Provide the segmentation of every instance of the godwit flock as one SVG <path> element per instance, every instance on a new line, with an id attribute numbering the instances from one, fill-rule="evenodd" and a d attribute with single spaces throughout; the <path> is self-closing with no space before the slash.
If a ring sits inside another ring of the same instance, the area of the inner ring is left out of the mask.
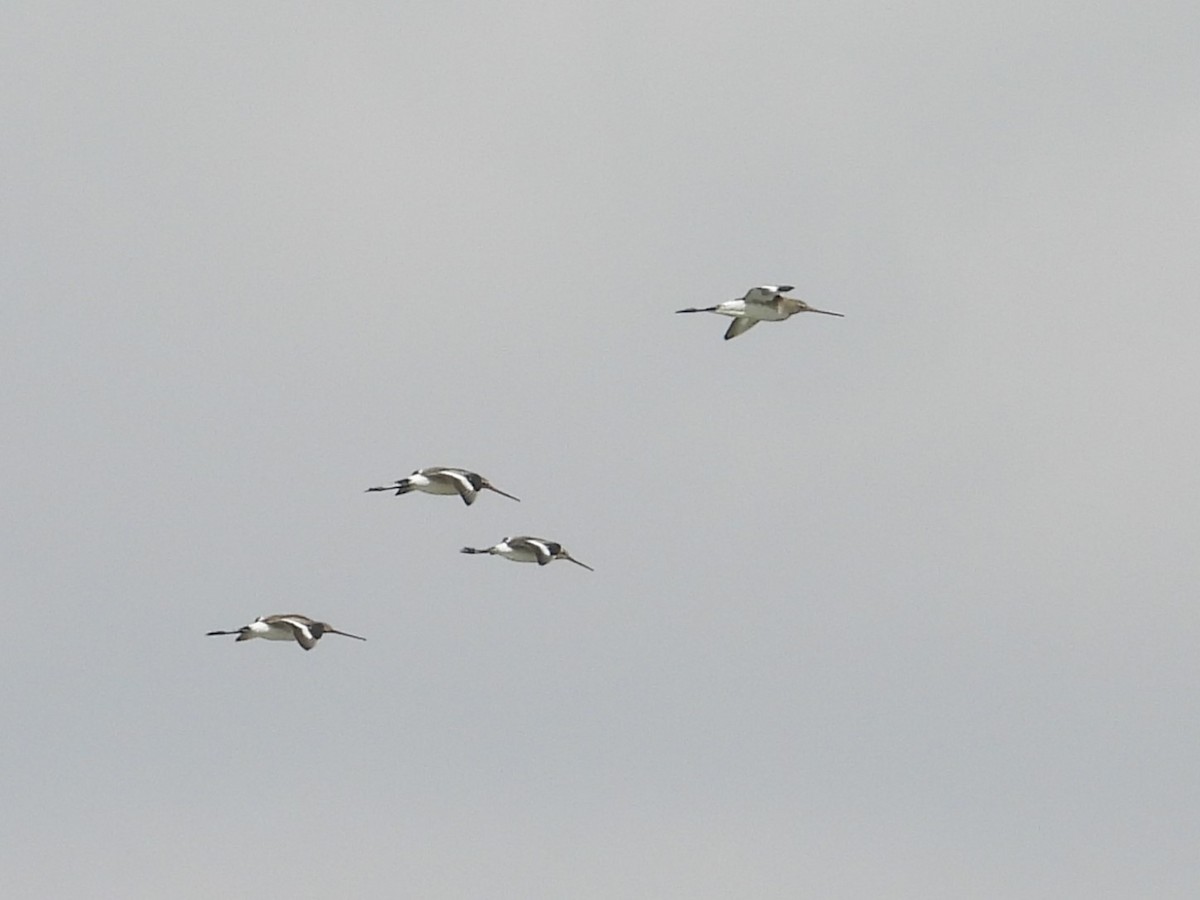
<path id="1" fill-rule="evenodd" d="M 815 308 L 800 299 L 784 296 L 795 288 L 785 285 L 764 285 L 749 289 L 743 297 L 703 308 L 691 307 L 675 310 L 679 313 L 707 312 L 734 318 L 724 336 L 727 341 L 745 332 L 761 321 L 783 321 L 797 313 L 812 312 L 835 316 L 844 314 Z M 367 488 L 366 492 L 394 491 L 396 496 L 415 491 L 438 495 L 458 495 L 468 507 L 473 504 L 481 490 L 489 490 L 516 501 L 520 499 L 495 487 L 484 477 L 473 471 L 451 467 L 428 467 L 415 470 L 411 475 L 388 485 Z M 334 629 L 329 624 L 296 614 L 262 616 L 236 630 L 207 632 L 208 636 L 235 635 L 238 642 L 259 638 L 276 641 L 294 641 L 306 650 L 311 650 L 324 634 L 336 634 L 362 641 L 363 637 Z M 494 555 L 516 562 L 536 563 L 543 567 L 555 560 L 566 560 L 591 571 L 592 567 L 576 559 L 558 542 L 530 536 L 505 537 L 493 546 L 483 548 L 463 547 L 460 553 Z"/>

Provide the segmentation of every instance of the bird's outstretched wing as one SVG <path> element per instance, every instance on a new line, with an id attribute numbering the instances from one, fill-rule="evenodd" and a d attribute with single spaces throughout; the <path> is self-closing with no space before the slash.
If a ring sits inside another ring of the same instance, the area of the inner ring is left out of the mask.
<path id="1" fill-rule="evenodd" d="M 439 479 L 452 485 L 462 498 L 465 504 L 470 505 L 474 502 L 477 496 L 477 489 L 467 472 L 454 469 L 443 469 L 428 477 Z"/>
<path id="2" fill-rule="evenodd" d="M 292 628 L 297 642 L 301 647 L 307 651 L 313 649 L 316 644 L 316 640 L 306 628 L 293 624 Z"/>
<path id="3" fill-rule="evenodd" d="M 311 651 L 320 635 L 315 633 L 311 622 L 305 617 L 287 615 L 277 617 L 276 621 L 288 625 L 291 629 L 296 640 L 303 649 Z"/>
<path id="4" fill-rule="evenodd" d="M 792 286 L 782 285 L 765 285 L 752 288 L 746 293 L 743 299 L 746 303 L 773 303 L 779 293 L 785 293 L 794 289 Z"/>
<path id="5" fill-rule="evenodd" d="M 743 317 L 732 320 L 724 336 L 724 340 L 729 340 L 744 333 L 758 323 L 758 319 L 753 319 Z"/>
<path id="6" fill-rule="evenodd" d="M 541 539 L 528 537 L 519 537 L 508 540 L 509 546 L 527 548 L 535 554 L 537 563 L 543 566 L 552 561 L 557 548 L 552 542 L 548 542 Z"/>

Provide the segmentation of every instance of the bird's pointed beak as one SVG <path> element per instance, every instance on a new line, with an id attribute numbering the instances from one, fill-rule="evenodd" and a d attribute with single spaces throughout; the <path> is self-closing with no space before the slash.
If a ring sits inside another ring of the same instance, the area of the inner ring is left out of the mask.
<path id="1" fill-rule="evenodd" d="M 595 571 L 593 568 L 569 555 L 564 554 L 564 558 L 590 571 Z"/>
<path id="2" fill-rule="evenodd" d="M 326 632 L 348 637 L 362 641 L 366 641 L 366 638 L 356 635 L 334 629 L 326 629 Z"/>
<path id="3" fill-rule="evenodd" d="M 810 311 L 833 316 L 844 317 L 843 313 L 810 308 L 809 312 Z"/>
<path id="4" fill-rule="evenodd" d="M 515 501 L 520 502 L 520 498 L 505 492 L 489 484 L 484 486 L 490 490 Z"/>

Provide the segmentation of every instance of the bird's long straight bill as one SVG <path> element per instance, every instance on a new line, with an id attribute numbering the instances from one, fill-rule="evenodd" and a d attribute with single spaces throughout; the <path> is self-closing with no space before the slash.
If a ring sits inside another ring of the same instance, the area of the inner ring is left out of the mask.
<path id="1" fill-rule="evenodd" d="M 515 501 L 520 502 L 520 498 L 503 491 L 490 485 L 486 485 L 485 488 Z"/>
<path id="2" fill-rule="evenodd" d="M 326 629 L 327 632 L 363 641 L 367 638 L 356 635 L 334 629 Z"/>
<path id="3" fill-rule="evenodd" d="M 844 317 L 844 314 L 837 312 L 828 311 L 812 308 L 808 311 L 840 317 Z"/>

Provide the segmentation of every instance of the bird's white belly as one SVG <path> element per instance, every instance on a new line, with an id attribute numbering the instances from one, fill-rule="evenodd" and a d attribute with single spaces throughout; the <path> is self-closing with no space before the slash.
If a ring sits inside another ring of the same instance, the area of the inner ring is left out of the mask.
<path id="1" fill-rule="evenodd" d="M 536 552 L 531 549 L 523 547 L 515 548 L 511 548 L 501 551 L 503 556 L 511 561 L 520 562 L 537 562 L 538 558 Z"/>
<path id="2" fill-rule="evenodd" d="M 438 480 L 428 480 L 423 483 L 415 483 L 415 485 L 420 491 L 432 494 L 445 495 L 450 495 L 459 493 L 457 489 L 453 484 Z"/>
<path id="3" fill-rule="evenodd" d="M 294 640 L 294 634 L 290 626 L 271 625 L 264 623 L 253 623 L 250 627 L 250 631 L 257 637 L 262 639 L 278 641 L 289 641 Z"/>
<path id="4" fill-rule="evenodd" d="M 787 314 L 781 313 L 776 307 L 754 304 L 748 304 L 745 310 L 744 317 L 760 321 L 778 321 L 788 318 Z"/>

